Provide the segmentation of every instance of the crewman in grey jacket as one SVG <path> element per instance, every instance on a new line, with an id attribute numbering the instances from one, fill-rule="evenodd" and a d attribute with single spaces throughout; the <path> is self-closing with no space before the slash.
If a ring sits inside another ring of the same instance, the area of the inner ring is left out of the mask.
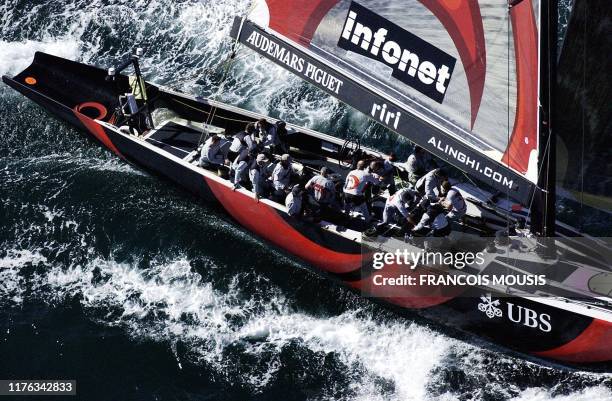
<path id="1" fill-rule="evenodd" d="M 300 185 L 296 183 L 293 187 L 291 191 L 287 196 L 285 200 L 285 204 L 287 208 L 288 212 L 290 216 L 299 218 L 302 214 L 303 208 L 302 206 L 303 202 L 303 191 Z"/>
<path id="2" fill-rule="evenodd" d="M 310 191 L 315 201 L 321 206 L 331 206 L 335 204 L 336 197 L 335 186 L 332 180 L 329 179 L 329 172 L 327 167 L 322 167 L 320 173 L 314 176 L 305 184 L 305 190 Z"/>
<path id="3" fill-rule="evenodd" d="M 413 185 L 426 173 L 427 165 L 427 160 L 425 151 L 419 146 L 415 146 L 414 150 L 409 156 L 406 163 L 406 167 L 408 172 L 408 181 Z"/>
<path id="4" fill-rule="evenodd" d="M 439 199 L 443 196 L 441 190 L 441 183 L 448 179 L 448 174 L 443 170 L 438 168 L 429 172 L 418 180 L 415 186 L 416 190 L 423 195 L 420 205 L 426 211 L 430 203 L 438 203 Z"/>
<path id="5" fill-rule="evenodd" d="M 383 224 L 394 223 L 404 227 L 409 221 L 411 207 L 414 207 L 418 198 L 418 194 L 415 190 L 408 188 L 403 188 L 387 199 L 383 213 Z"/>
<path id="6" fill-rule="evenodd" d="M 199 161 L 199 166 L 204 167 L 217 167 L 224 164 L 225 160 L 225 156 L 221 148 L 221 144 L 220 137 L 216 135 L 213 135 L 206 141 L 203 147 Z"/>
<path id="7" fill-rule="evenodd" d="M 249 177 L 251 181 L 252 185 L 252 189 L 254 194 L 257 199 L 264 197 L 268 194 L 269 186 L 267 179 L 269 176 L 267 172 L 267 165 L 269 161 L 264 153 L 259 153 L 255 160 L 251 165 L 249 172 Z"/>
<path id="8" fill-rule="evenodd" d="M 272 173 L 272 183 L 274 191 L 274 196 L 275 200 L 281 203 L 284 201 L 285 197 L 289 191 L 289 187 L 291 179 L 292 170 L 292 166 L 291 159 L 289 154 L 283 154 L 280 161 L 276 165 Z"/>

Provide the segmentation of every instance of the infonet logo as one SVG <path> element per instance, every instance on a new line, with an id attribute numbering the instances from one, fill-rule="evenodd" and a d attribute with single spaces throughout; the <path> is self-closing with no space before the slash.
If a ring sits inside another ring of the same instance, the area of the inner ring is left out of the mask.
<path id="1" fill-rule="evenodd" d="M 392 76 L 422 93 L 437 102 L 442 103 L 452 75 L 456 59 L 420 38 L 356 3 L 352 2 L 338 43 L 339 47 L 379 61 L 393 68 Z"/>

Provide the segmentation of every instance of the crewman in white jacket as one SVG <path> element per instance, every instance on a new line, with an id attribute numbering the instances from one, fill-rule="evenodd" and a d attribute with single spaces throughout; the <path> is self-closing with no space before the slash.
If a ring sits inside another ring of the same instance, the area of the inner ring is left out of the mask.
<path id="1" fill-rule="evenodd" d="M 415 204 L 418 197 L 416 191 L 409 188 L 403 188 L 387 199 L 383 213 L 383 224 L 395 223 L 401 226 L 405 225 L 407 223 L 410 216 L 410 210 Z"/>
<path id="2" fill-rule="evenodd" d="M 366 167 L 366 161 L 360 160 L 357 164 L 357 168 L 348 173 L 343 190 L 347 209 L 354 212 L 359 213 L 366 222 L 370 222 L 370 216 L 365 196 L 365 192 L 368 184 L 375 185 L 380 185 L 381 179 L 372 174 L 365 171 Z"/>

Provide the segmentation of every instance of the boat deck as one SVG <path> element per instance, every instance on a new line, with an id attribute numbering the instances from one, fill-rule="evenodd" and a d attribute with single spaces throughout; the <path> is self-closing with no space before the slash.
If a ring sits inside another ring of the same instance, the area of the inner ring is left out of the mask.
<path id="1" fill-rule="evenodd" d="M 164 150 L 173 155 L 182 159 L 188 156 L 191 152 L 197 148 L 202 134 L 202 132 L 192 128 L 169 121 L 164 124 L 147 137 L 146 141 Z"/>

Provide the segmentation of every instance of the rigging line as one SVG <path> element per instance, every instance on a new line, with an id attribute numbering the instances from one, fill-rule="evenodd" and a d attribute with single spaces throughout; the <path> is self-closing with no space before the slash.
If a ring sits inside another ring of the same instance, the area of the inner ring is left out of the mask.
<path id="1" fill-rule="evenodd" d="M 171 98 L 171 100 L 181 104 L 182 105 L 190 108 L 194 110 L 202 113 L 208 116 L 210 113 L 204 110 L 191 105 L 187 103 L 181 101 L 175 98 Z M 249 123 L 254 121 L 251 120 L 247 120 L 235 119 L 223 116 L 216 116 L 217 118 L 229 121 L 244 123 Z M 212 109 L 212 104 L 211 107 Z"/>
<path id="2" fill-rule="evenodd" d="M 546 158 L 545 160 L 546 168 L 546 175 L 544 178 L 544 186 L 547 190 L 549 187 L 549 175 L 548 171 L 550 167 L 550 150 L 547 146 L 547 150 L 544 154 Z M 542 223 L 543 231 L 543 236 L 545 236 L 547 231 L 546 227 L 547 223 L 548 207 L 549 197 L 545 195 L 544 208 L 544 215 Z M 547 96 L 547 104 L 541 106 L 545 118 L 550 120 L 548 105 L 551 102 L 548 98 L 549 93 L 545 95 Z M 550 136 L 550 131 L 549 122 L 546 123 L 545 130 L 548 143 L 549 142 Z M 549 73 L 550 73 L 549 66 L 549 61 L 547 57 L 543 62 L 546 62 L 547 80 L 550 80 Z M 547 26 L 546 38 L 547 46 L 547 50 L 550 51 L 548 48 L 549 40 L 549 27 Z M 548 20 L 550 19 L 549 14 L 549 10 L 546 10 L 546 15 Z M 547 90 L 549 89 L 549 84 L 545 82 Z M 540 58 L 545 59 L 541 54 Z M 544 60 L 539 60 L 541 64 Z M 546 7 L 546 5 L 542 5 L 542 7 Z M 544 35 L 543 31 L 540 35 Z M 547 25 L 550 23 L 547 20 Z M 539 28 L 542 32 L 542 27 Z M 540 128 L 542 125 L 540 122 Z"/>
<path id="3" fill-rule="evenodd" d="M 216 92 L 211 96 L 210 100 L 216 100 L 216 99 L 224 89 L 228 72 L 229 72 L 233 58 L 234 53 L 234 49 L 232 49 L 232 54 L 224 63 L 222 78 L 219 86 Z M 217 106 L 211 104 L 211 109 L 206 118 L 205 123 L 206 126 L 212 125 L 217 109 Z M 198 147 L 201 145 L 204 135 L 209 130 L 205 127 L 200 136 L 198 143 Z"/>
<path id="4" fill-rule="evenodd" d="M 459 170 L 470 182 L 473 185 L 480 191 L 481 191 L 479 187 L 473 179 L 465 172 L 461 170 Z"/>
<path id="5" fill-rule="evenodd" d="M 212 100 L 216 100 L 223 91 L 224 90 L 230 68 L 235 58 L 238 47 L 239 49 L 240 42 L 239 40 L 243 27 L 248 15 L 254 10 L 257 3 L 253 2 L 243 17 L 241 21 L 240 27 L 238 32 L 237 37 L 232 46 L 230 56 L 226 59 L 225 63 L 222 77 L 221 82 L 217 90 L 210 98 Z M 211 125 L 214 120 L 218 107 L 213 105 L 211 111 L 208 115 L 206 122 L 206 125 Z M 201 144 L 203 136 L 206 130 L 203 130 L 198 143 L 198 147 Z"/>
<path id="6" fill-rule="evenodd" d="M 164 86 L 173 90 L 177 92 L 184 92 L 182 84 L 189 81 L 181 80 L 180 81 L 180 77 L 177 82 L 171 81 L 165 84 Z M 212 67 L 207 67 L 200 72 L 199 75 L 210 75 L 217 69 Z M 234 61 L 239 61 L 247 58 L 247 54 L 242 54 L 236 56 Z M 197 76 L 195 76 L 196 82 L 194 83 L 198 84 Z M 226 58 L 223 62 L 223 66 L 227 60 Z"/>
<path id="7" fill-rule="evenodd" d="M 534 191 L 529 204 L 529 209 L 527 217 L 530 217 L 531 213 L 531 209 L 534 201 L 535 199 L 535 191 Z M 544 163 L 542 161 L 542 164 L 538 166 L 538 180 L 536 181 L 540 182 L 541 175 L 544 171 L 543 167 Z M 551 139 L 549 135 L 546 140 L 546 143 L 544 149 L 543 154 L 547 154 L 549 146 Z M 539 189 L 544 192 L 548 192 L 547 191 L 541 188 L 540 187 L 540 186 L 536 184 L 535 188 Z"/>
<path id="8" fill-rule="evenodd" d="M 552 45 L 556 45 L 556 32 L 553 33 L 550 27 L 551 22 L 552 6 L 549 2 L 544 6 L 547 7 L 547 47 L 546 67 L 547 69 L 547 104 L 545 109 L 547 116 L 547 133 L 548 143 L 551 144 L 553 135 L 553 115 L 554 111 L 551 108 L 551 104 L 556 77 L 553 74 L 553 63 L 557 62 L 551 58 L 550 54 Z M 546 190 L 549 191 L 556 185 L 556 171 L 551 172 L 552 159 L 555 155 L 551 154 L 556 150 L 551 145 L 546 154 L 547 171 L 546 178 Z M 545 205 L 545 226 L 548 225 L 549 213 L 554 213 L 556 199 L 547 194 Z M 553 237 L 555 232 L 554 221 L 553 223 Z M 546 231 L 548 232 L 550 228 L 546 226 Z"/>
<path id="9" fill-rule="evenodd" d="M 221 82 L 215 94 L 210 97 L 211 100 L 215 101 L 223 91 L 225 87 L 226 82 L 229 70 L 232 64 L 234 52 L 232 49 L 232 54 L 229 59 L 227 59 L 225 63 L 223 72 Z M 210 125 L 213 120 L 217 110 L 217 106 L 212 105 L 211 111 L 208 116 L 206 124 Z"/>

